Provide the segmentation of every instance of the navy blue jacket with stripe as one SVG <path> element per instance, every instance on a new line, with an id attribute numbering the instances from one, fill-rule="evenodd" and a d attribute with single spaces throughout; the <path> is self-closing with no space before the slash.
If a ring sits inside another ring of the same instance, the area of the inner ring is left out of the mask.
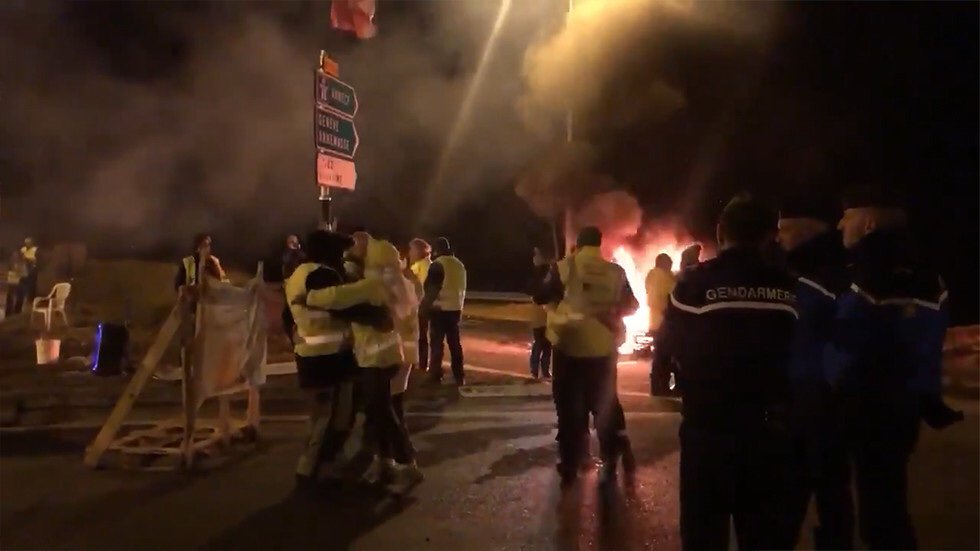
<path id="1" fill-rule="evenodd" d="M 788 399 L 787 363 L 795 324 L 798 316 L 795 306 L 795 281 L 789 273 L 767 261 L 759 250 L 737 247 L 724 250 L 715 258 L 683 272 L 671 296 L 657 344 L 679 364 L 677 376 L 683 400 L 682 413 L 686 424 L 710 430 L 723 430 L 760 426 L 774 409 L 783 409 Z"/>
<path id="2" fill-rule="evenodd" d="M 799 319 L 793 339 L 789 364 L 789 376 L 792 384 L 812 388 L 822 382 L 829 383 L 825 350 L 833 335 L 834 320 L 836 313 L 836 298 L 847 286 L 847 274 L 845 264 L 845 256 L 840 234 L 829 230 L 813 238 L 787 253 L 786 260 L 789 270 L 797 280 L 796 289 L 797 308 Z"/>
<path id="3" fill-rule="evenodd" d="M 948 321 L 946 305 L 947 292 L 940 277 L 917 260 L 911 252 L 906 236 L 898 233 L 875 232 L 867 236 L 850 252 L 849 286 L 837 297 L 834 338 L 828 349 L 828 373 L 835 385 L 846 391 L 880 396 L 884 393 L 927 396 L 937 399 L 941 393 L 941 372 L 942 346 Z"/>

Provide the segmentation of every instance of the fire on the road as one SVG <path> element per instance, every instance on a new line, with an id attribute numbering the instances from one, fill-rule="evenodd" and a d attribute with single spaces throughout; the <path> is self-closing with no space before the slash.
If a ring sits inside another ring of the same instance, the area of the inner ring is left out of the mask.
<path id="1" fill-rule="evenodd" d="M 633 314 L 624 318 L 626 329 L 626 337 L 619 349 L 620 354 L 632 354 L 637 347 L 637 337 L 644 335 L 649 331 L 650 319 L 645 282 L 646 275 L 654 267 L 656 257 L 663 252 L 672 258 L 674 270 L 679 269 L 682 251 L 692 243 L 683 244 L 667 236 L 658 236 L 658 238 L 648 240 L 641 249 L 630 249 L 624 246 L 617 247 L 613 252 L 613 261 L 620 265 L 626 273 L 630 285 L 640 305 L 639 309 Z"/>

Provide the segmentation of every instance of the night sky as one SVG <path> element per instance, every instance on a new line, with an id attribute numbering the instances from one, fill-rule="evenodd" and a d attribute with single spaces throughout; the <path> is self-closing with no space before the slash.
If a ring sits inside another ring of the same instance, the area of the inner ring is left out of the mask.
<path id="1" fill-rule="evenodd" d="M 745 189 L 774 200 L 788 189 L 834 194 L 850 184 L 872 182 L 895 188 L 908 196 L 913 227 L 927 255 L 950 284 L 954 321 L 977 322 L 980 243 L 980 175 L 978 171 L 978 66 L 978 3 L 929 2 L 746 4 L 745 10 L 764 12 L 770 28 L 766 44 L 749 48 L 679 28 L 660 49 L 659 74 L 685 93 L 686 105 L 665 120 L 627 120 L 605 125 L 606 116 L 646 83 L 642 70 L 618 75 L 605 84 L 606 102 L 583 115 L 581 136 L 600 152 L 596 167 L 638 197 L 648 219 L 673 216 L 695 237 L 709 239 L 721 204 L 735 192 Z M 508 110 L 521 92 L 521 60 L 527 44 L 553 31 L 563 9 L 559 0 L 515 2 L 515 10 L 534 11 L 508 20 L 485 87 L 483 116 L 473 120 L 449 181 L 458 183 L 435 213 L 419 219 L 423 196 L 468 78 L 474 73 L 496 3 L 488 1 L 465 17 L 446 14 L 454 2 L 380 2 L 376 19 L 381 36 L 360 43 L 329 29 L 328 3 L 196 3 L 107 2 L 59 4 L 5 3 L 0 15 L 0 34 L 29 20 L 59 30 L 17 54 L 50 61 L 53 51 L 85 62 L 62 69 L 80 83 L 90 74 L 151 91 L 186 85 L 189 61 L 227 35 L 215 29 L 233 27 L 246 13 L 275 21 L 312 69 L 319 48 L 327 48 L 340 61 L 342 76 L 359 90 L 359 190 L 335 202 L 344 225 L 366 225 L 394 239 L 406 240 L 415 234 L 450 236 L 469 268 L 474 288 L 519 290 L 528 272 L 530 246 L 549 240 L 547 223 L 535 217 L 513 193 L 514 178 L 548 141 L 522 134 L 519 118 Z M 111 225 L 94 229 L 90 219 L 71 214 L 54 199 L 89 193 L 48 165 L 58 163 L 57 155 L 41 164 L 36 137 L 27 137 L 37 119 L 4 117 L 0 122 L 0 172 L 5 220 L 48 241 L 83 238 L 104 254 L 174 255 L 198 228 L 178 230 L 165 226 L 193 202 L 211 204 L 211 216 L 195 215 L 193 223 L 215 233 L 218 254 L 243 264 L 272 255 L 284 232 L 302 232 L 317 219 L 310 139 L 299 130 L 295 150 L 303 169 L 281 177 L 278 161 L 262 164 L 268 185 L 254 185 L 245 200 L 223 210 L 219 194 L 191 184 L 169 186 L 146 223 L 159 231 L 149 239 L 107 238 Z M 21 67 L 0 76 L 0 94 L 15 97 L 49 81 Z M 424 112 L 398 93 L 417 75 L 431 92 Z M 67 217 L 63 224 L 40 228 L 30 225 L 40 214 Z M 402 64 L 390 64 L 390 52 L 410 49 L 412 57 Z M 191 180 L 202 170 L 191 157 L 181 173 Z M 296 111 L 313 108 L 306 104 L 287 106 Z M 541 23 L 554 12 L 552 24 Z"/>

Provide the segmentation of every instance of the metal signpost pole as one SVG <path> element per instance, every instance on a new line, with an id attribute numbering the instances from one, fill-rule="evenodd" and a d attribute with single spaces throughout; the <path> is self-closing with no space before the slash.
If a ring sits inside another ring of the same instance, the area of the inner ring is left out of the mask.
<path id="1" fill-rule="evenodd" d="M 572 222 L 574 213 L 571 205 L 567 205 L 564 214 L 564 223 L 565 255 L 570 254 L 575 242 L 575 238 L 573 234 L 574 230 Z M 566 143 L 570 146 L 573 140 L 573 108 L 569 104 L 566 109 L 565 125 L 566 137 Z M 574 0 L 568 0 L 566 19 L 566 26 L 574 7 Z"/>

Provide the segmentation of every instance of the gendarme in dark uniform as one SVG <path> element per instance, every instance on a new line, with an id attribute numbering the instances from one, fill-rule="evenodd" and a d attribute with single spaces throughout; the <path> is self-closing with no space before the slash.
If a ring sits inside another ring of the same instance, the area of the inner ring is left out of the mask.
<path id="1" fill-rule="evenodd" d="M 796 545 L 812 497 L 815 503 L 818 523 L 813 529 L 813 544 L 816 549 L 853 549 L 854 515 L 851 493 L 850 467 L 844 439 L 845 428 L 839 396 L 831 387 L 826 368 L 826 351 L 832 337 L 837 297 L 846 287 L 845 255 L 840 234 L 833 230 L 840 211 L 834 201 L 817 194 L 789 197 L 781 206 L 779 220 L 779 242 L 785 252 L 786 266 L 797 280 L 796 298 L 799 317 L 788 366 L 791 399 L 788 410 L 788 425 L 791 442 L 791 460 L 787 467 L 786 497 L 783 508 L 787 524 L 786 541 L 779 547 L 792 548 Z"/>
<path id="2" fill-rule="evenodd" d="M 775 547 L 773 496 L 779 482 L 779 467 L 785 459 L 780 418 L 788 397 L 787 358 L 797 316 L 794 292 L 795 282 L 789 274 L 766 260 L 762 251 L 775 240 L 776 214 L 749 197 L 738 196 L 725 206 L 718 223 L 719 256 L 687 271 L 672 291 L 659 343 L 679 364 L 678 380 L 683 401 L 680 435 L 680 467 L 681 533 L 683 549 L 727 549 L 730 524 L 733 520 L 739 548 L 754 549 Z"/>
<path id="3" fill-rule="evenodd" d="M 907 466 L 918 437 L 920 420 L 938 430 L 962 418 L 962 413 L 952 411 L 943 403 L 941 381 L 942 347 L 947 323 L 946 290 L 941 279 L 915 253 L 906 224 L 906 213 L 893 194 L 875 186 L 851 189 L 844 199 L 844 215 L 839 224 L 850 260 L 847 287 L 837 296 L 833 345 L 828 349 L 828 372 L 845 405 L 848 445 L 855 470 L 860 535 L 869 549 L 914 549 L 917 544 L 908 508 Z"/>

